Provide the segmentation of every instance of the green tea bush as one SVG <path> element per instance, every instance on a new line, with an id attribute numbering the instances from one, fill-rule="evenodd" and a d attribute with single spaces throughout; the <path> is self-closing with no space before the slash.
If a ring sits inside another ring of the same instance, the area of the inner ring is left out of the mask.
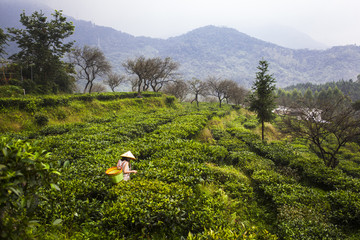
<path id="1" fill-rule="evenodd" d="M 208 228 L 223 224 L 220 219 L 222 209 L 219 204 L 206 197 L 194 193 L 192 189 L 184 185 L 176 183 L 166 184 L 160 181 L 138 181 L 124 182 L 114 187 L 110 190 L 109 203 L 103 206 L 102 213 L 103 218 L 100 224 L 104 233 L 110 238 L 125 238 L 129 239 L 150 238 L 163 238 L 180 239 L 181 236 L 186 237 L 189 231 L 196 233 L 201 232 L 204 228 Z"/>
<path id="2" fill-rule="evenodd" d="M 250 122 L 246 122 L 242 125 L 247 129 L 255 129 L 258 125 L 258 123 L 257 122 L 249 121 Z"/>
<path id="3" fill-rule="evenodd" d="M 299 239 L 308 240 L 329 239 L 327 240 L 336 239 L 345 239 L 345 237 L 337 226 L 329 222 L 323 214 L 314 212 L 314 210 L 303 205 L 289 206 L 291 205 L 284 205 L 277 211 L 279 211 L 277 227 L 278 227 L 278 235 L 285 239 Z"/>
<path id="4" fill-rule="evenodd" d="M 176 98 L 173 96 L 168 96 L 165 98 L 165 102 L 166 106 L 170 107 L 174 106 Z"/>
<path id="5" fill-rule="evenodd" d="M 0 96 L 1 98 L 14 97 L 21 97 L 24 93 L 23 94 L 23 89 L 18 86 L 10 85 L 3 85 L 5 86 L 0 86 Z"/>
<path id="6" fill-rule="evenodd" d="M 338 224 L 341 224 L 349 226 L 359 226 L 360 222 L 360 194 L 347 190 L 338 190 L 336 191 L 332 191 L 328 193 L 328 196 L 331 207 L 331 220 Z"/>
<path id="7" fill-rule="evenodd" d="M 271 160 L 264 158 L 261 157 L 250 151 L 242 151 L 240 152 L 235 152 L 231 153 L 229 157 L 232 160 L 230 160 L 234 165 L 238 166 L 251 176 L 255 171 L 262 170 L 269 170 L 273 169 L 275 165 Z"/>
<path id="8" fill-rule="evenodd" d="M 35 117 L 35 122 L 37 126 L 44 126 L 48 124 L 49 120 L 48 118 L 45 114 L 37 113 L 36 115 L 35 113 L 34 119 Z"/>
<path id="9" fill-rule="evenodd" d="M 239 224 L 236 228 L 224 227 L 216 227 L 212 229 L 205 229 L 205 231 L 201 233 L 195 234 L 189 233 L 187 237 L 188 240 L 206 240 L 210 239 L 214 240 L 227 239 L 260 239 L 275 240 L 280 239 L 276 235 L 272 234 L 265 229 L 255 226 L 251 226 L 247 227 L 241 224 Z"/>
<path id="10" fill-rule="evenodd" d="M 59 191 L 60 189 L 57 184 L 57 177 L 60 173 L 53 168 L 52 163 L 49 159 L 50 154 L 38 146 L 36 142 L 26 141 L 4 137 L 0 137 L 0 191 L 1 195 L 0 202 L 0 237 L 6 239 L 22 239 L 31 238 L 32 234 L 36 231 L 36 206 L 45 199 L 41 193 L 40 189 L 51 187 Z"/>

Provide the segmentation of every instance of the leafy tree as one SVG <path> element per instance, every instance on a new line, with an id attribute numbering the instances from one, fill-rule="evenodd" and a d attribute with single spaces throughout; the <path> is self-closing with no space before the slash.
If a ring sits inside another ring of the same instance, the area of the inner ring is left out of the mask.
<path id="1" fill-rule="evenodd" d="M 300 92 L 296 89 L 294 89 L 291 93 L 291 102 L 297 102 L 302 96 L 301 92 Z"/>
<path id="2" fill-rule="evenodd" d="M 7 43 L 8 35 L 4 33 L 3 29 L 1 27 L 0 29 L 0 58 L 3 58 L 6 53 L 4 49 L 4 46 L 8 44 Z"/>
<path id="3" fill-rule="evenodd" d="M 37 89 L 27 89 L 28 91 L 43 92 L 56 92 L 58 91 L 71 92 L 73 85 L 72 79 L 69 75 L 68 68 L 61 60 L 65 53 L 69 52 L 74 42 L 64 43 L 64 39 L 72 35 L 74 31 L 74 27 L 71 22 L 67 22 L 61 11 L 56 11 L 52 14 L 53 18 L 49 22 L 42 12 L 35 11 L 31 16 L 26 16 L 24 11 L 20 16 L 20 21 L 24 27 L 23 29 L 8 28 L 10 35 L 10 39 L 18 44 L 20 51 L 9 58 L 17 62 L 22 66 L 24 77 L 30 79 L 35 85 Z M 66 77 L 63 79 L 59 77 Z"/>
<path id="4" fill-rule="evenodd" d="M 115 92 L 115 88 L 117 87 L 126 80 L 126 77 L 124 75 L 120 75 L 115 73 L 111 73 L 107 75 L 107 79 L 103 82 L 106 84 L 110 87 L 113 92 Z"/>
<path id="5" fill-rule="evenodd" d="M 304 96 L 304 100 L 309 104 L 313 102 L 314 100 L 313 92 L 312 92 L 310 88 L 309 88 L 305 91 Z"/>
<path id="6" fill-rule="evenodd" d="M 111 69 L 111 64 L 107 61 L 103 52 L 98 48 L 85 45 L 81 48 L 79 47 L 75 47 L 72 52 L 68 55 L 70 62 L 74 65 L 77 70 L 77 80 L 85 80 L 86 82 L 83 93 L 84 92 L 85 94 L 87 90 L 91 94 L 94 83 L 94 80 L 99 76 L 103 76 L 109 73 Z"/>
<path id="7" fill-rule="evenodd" d="M 253 92 L 249 97 L 250 106 L 250 110 L 257 112 L 257 117 L 259 121 L 262 125 L 262 140 L 264 140 L 264 123 L 270 121 L 274 119 L 274 115 L 272 111 L 275 107 L 275 80 L 272 75 L 268 74 L 268 62 L 264 60 L 260 60 L 257 68 L 260 70 L 256 74 L 256 80 L 254 83 L 252 88 Z"/>
<path id="8" fill-rule="evenodd" d="M 163 86 L 168 82 L 175 81 L 178 75 L 176 71 L 180 65 L 178 63 L 174 62 L 168 57 L 164 59 L 164 60 L 158 57 L 156 58 L 145 58 L 144 55 L 133 60 L 127 60 L 123 65 L 125 69 L 129 74 L 137 76 L 137 80 L 132 84 L 137 86 L 137 90 L 139 94 L 143 91 L 149 90 L 149 86 L 155 92 L 160 91 Z"/>
<path id="9" fill-rule="evenodd" d="M 189 90 L 190 93 L 194 95 L 194 99 L 190 102 L 196 101 L 197 107 L 199 107 L 199 96 L 206 96 L 208 92 L 208 87 L 207 83 L 198 79 L 194 78 L 188 82 Z"/>

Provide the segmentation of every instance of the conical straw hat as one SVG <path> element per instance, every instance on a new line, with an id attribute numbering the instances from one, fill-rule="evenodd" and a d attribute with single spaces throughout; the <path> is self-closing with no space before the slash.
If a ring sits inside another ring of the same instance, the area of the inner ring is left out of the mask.
<path id="1" fill-rule="evenodd" d="M 124 157 L 132 159 L 136 159 L 133 154 L 129 151 L 121 155 L 121 157 Z"/>

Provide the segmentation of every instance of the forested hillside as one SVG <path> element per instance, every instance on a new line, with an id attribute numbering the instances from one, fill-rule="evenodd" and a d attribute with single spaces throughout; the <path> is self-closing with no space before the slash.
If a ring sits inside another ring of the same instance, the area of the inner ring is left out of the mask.
<path id="1" fill-rule="evenodd" d="M 1 234 L 2 238 L 40 239 L 357 239 L 360 235 L 359 181 L 360 147 L 354 142 L 342 150 L 339 166 L 334 169 L 326 167 L 321 159 L 311 152 L 306 142 L 281 135 L 277 128 L 278 121 L 266 128 L 267 143 L 259 140 L 257 117 L 246 109 L 225 104 L 220 109 L 216 104 L 200 103 L 199 108 L 188 103 L 180 104 L 172 97 L 151 93 L 143 93 L 143 98 L 137 98 L 135 93 L 102 93 L 1 99 L 1 141 Z M 130 150 L 137 158 L 131 162 L 138 174 L 131 174 L 131 180 L 113 184 L 104 171 L 114 166 L 122 153 Z"/>
<path id="2" fill-rule="evenodd" d="M 100 47 L 112 64 L 116 71 L 123 72 L 122 63 L 128 59 L 143 55 L 147 57 L 170 57 L 181 64 L 180 69 L 185 79 L 196 77 L 202 79 L 210 75 L 232 79 L 246 87 L 250 87 L 254 79 L 254 74 L 258 60 L 264 58 L 271 63 L 273 72 L 279 87 L 309 82 L 322 83 L 344 79 L 355 79 L 360 70 L 360 47 L 354 45 L 333 47 L 326 50 L 295 50 L 283 47 L 251 37 L 234 29 L 222 27 L 208 26 L 196 29 L 183 35 L 167 39 L 156 39 L 145 37 L 135 37 L 108 27 L 98 26 L 93 23 L 74 19 L 69 16 L 69 20 L 73 21 L 75 28 L 75 34 L 68 40 L 76 40 L 77 45 L 92 45 Z M 6 1 L 0 11 L 0 27 L 11 27 L 19 21 L 19 16 L 24 8 L 28 14 L 41 7 L 25 2 L 20 4 L 10 1 Z M 52 12 L 45 7 L 41 6 L 47 14 Z M 15 47 L 11 46 L 9 53 L 13 53 Z"/>
<path id="3" fill-rule="evenodd" d="M 352 80 L 347 80 L 335 81 L 322 84 L 307 83 L 292 85 L 285 88 L 285 90 L 293 91 L 294 89 L 303 93 L 308 89 L 312 91 L 313 93 L 318 92 L 318 93 L 322 91 L 322 90 L 326 91 L 330 88 L 333 89 L 337 88 L 338 89 L 345 95 L 349 97 L 353 102 L 360 100 L 360 84 L 359 79 L 355 81 L 351 79 Z"/>

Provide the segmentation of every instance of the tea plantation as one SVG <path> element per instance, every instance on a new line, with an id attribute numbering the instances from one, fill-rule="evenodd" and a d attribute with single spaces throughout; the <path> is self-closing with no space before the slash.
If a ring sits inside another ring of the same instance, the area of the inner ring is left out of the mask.
<path id="1" fill-rule="evenodd" d="M 261 141 L 255 130 L 256 120 L 254 115 L 244 109 L 225 105 L 220 109 L 216 104 L 200 103 L 200 108 L 188 103 L 177 103 L 176 98 L 150 93 L 138 99 L 135 94 L 107 93 L 109 94 L 77 95 L 21 99 L 0 99 L 1 112 L 0 173 L 1 190 L 0 209 L 2 239 L 231 239 L 360 239 L 360 147 L 354 143 L 342 151 L 340 167 L 333 169 L 327 168 L 319 158 L 310 151 L 304 142 L 283 139 L 265 142 Z M 139 173 L 131 175 L 131 180 L 113 184 L 105 172 L 109 168 L 115 166 L 121 154 L 130 150 L 138 159 L 131 162 L 132 166 Z"/>

